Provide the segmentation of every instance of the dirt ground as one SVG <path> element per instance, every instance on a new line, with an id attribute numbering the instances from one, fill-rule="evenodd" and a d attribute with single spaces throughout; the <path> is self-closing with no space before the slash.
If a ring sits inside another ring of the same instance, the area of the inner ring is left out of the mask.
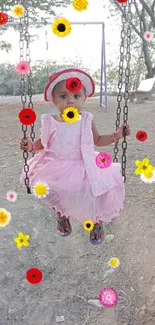
<path id="1" fill-rule="evenodd" d="M 23 165 L 22 152 L 19 148 L 19 140 L 22 135 L 21 126 L 17 117 L 21 108 L 20 97 L 0 98 L 0 121 L 1 125 L 0 148 L 0 207 L 8 210 L 12 214 L 12 219 L 8 226 L 0 230 L 0 316 L 0 325 L 58 325 L 56 317 L 64 315 L 64 320 L 61 325 L 155 325 L 155 184 L 144 184 L 138 176 L 134 174 L 136 159 L 142 160 L 147 155 L 151 160 L 151 164 L 155 166 L 155 102 L 134 105 L 129 103 L 129 122 L 132 130 L 132 134 L 128 141 L 126 194 L 125 209 L 123 213 L 111 223 L 105 226 L 105 238 L 103 243 L 94 247 L 89 241 L 89 236 L 77 222 L 72 222 L 73 230 L 71 236 L 64 238 L 60 237 L 56 230 L 55 214 L 31 195 L 26 192 L 19 183 L 19 179 Z M 109 113 L 105 113 L 103 107 L 99 107 L 99 98 L 94 98 L 87 101 L 86 109 L 94 114 L 96 124 L 101 134 L 108 134 L 114 130 L 115 122 L 116 98 L 109 98 Z M 89 303 L 89 299 L 97 299 L 100 290 L 105 287 L 113 287 L 118 293 L 119 297 L 117 306 L 113 308 L 99 308 Z M 37 121 L 35 125 L 36 138 L 39 138 L 40 115 L 56 111 L 44 102 L 42 96 L 34 96 L 34 108 L 37 114 Z M 32 267 L 37 267 L 43 271 L 43 280 L 37 285 L 31 285 L 26 281 L 25 272 Z M 17 249 L 13 239 L 17 236 L 19 231 L 30 235 L 30 246 Z M 120 265 L 113 273 L 108 273 L 107 262 L 114 256 L 120 259 Z M 141 129 L 148 132 L 148 141 L 141 143 L 135 139 L 136 132 Z M 16 191 L 18 195 L 17 201 L 13 203 L 7 201 L 6 194 L 10 190 Z M 113 144 L 107 148 L 108 153 L 113 153 Z M 100 151 L 106 148 L 94 148 Z M 121 157 L 121 144 L 119 157 Z"/>

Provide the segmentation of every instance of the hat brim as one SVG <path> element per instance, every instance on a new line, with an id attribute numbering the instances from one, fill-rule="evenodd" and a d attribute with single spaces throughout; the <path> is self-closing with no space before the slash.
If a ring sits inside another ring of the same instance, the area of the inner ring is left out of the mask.
<path id="1" fill-rule="evenodd" d="M 56 73 L 50 77 L 49 76 L 49 81 L 44 90 L 44 97 L 45 101 L 53 101 L 52 92 L 56 84 L 61 81 L 66 80 L 70 78 L 79 78 L 86 90 L 86 95 L 87 97 L 91 97 L 94 94 L 95 88 L 94 82 L 90 75 L 83 71 L 79 69 L 74 69 L 73 68 L 69 69 L 61 70 L 60 72 Z"/>

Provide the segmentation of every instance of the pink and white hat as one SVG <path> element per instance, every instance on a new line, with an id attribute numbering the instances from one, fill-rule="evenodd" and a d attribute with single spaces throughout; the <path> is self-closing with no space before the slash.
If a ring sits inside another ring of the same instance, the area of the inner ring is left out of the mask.
<path id="1" fill-rule="evenodd" d="M 95 85 L 93 80 L 91 76 L 87 73 L 78 68 L 66 68 L 68 69 L 63 69 L 53 73 L 49 76 L 48 84 L 45 86 L 44 93 L 44 97 L 45 101 L 53 101 L 52 95 L 52 91 L 56 84 L 63 80 L 66 80 L 70 78 L 78 78 L 82 83 L 86 90 L 86 95 L 87 97 L 91 97 L 94 93 L 95 89 Z"/>

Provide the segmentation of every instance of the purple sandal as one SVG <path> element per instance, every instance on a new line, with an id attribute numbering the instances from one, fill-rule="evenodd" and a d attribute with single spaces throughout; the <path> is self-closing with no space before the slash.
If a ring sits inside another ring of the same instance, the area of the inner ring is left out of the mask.
<path id="1" fill-rule="evenodd" d="M 104 233 L 99 239 L 96 238 L 98 233 L 99 233 L 100 230 L 103 230 L 103 225 L 101 221 L 96 227 L 95 225 L 93 229 L 90 233 L 90 242 L 93 244 L 99 244 L 103 241 L 103 237 Z M 92 232 L 95 236 L 95 238 L 91 238 L 91 236 Z"/>
<path id="2" fill-rule="evenodd" d="M 58 230 L 60 232 L 61 236 L 69 236 L 71 234 L 72 230 L 72 228 L 70 222 L 68 218 L 65 217 L 67 216 L 62 217 L 58 217 L 57 215 L 57 222 L 64 230 L 64 232 L 62 232 Z M 65 225 L 66 221 L 68 221 L 69 229 L 66 233 L 65 229 Z"/>

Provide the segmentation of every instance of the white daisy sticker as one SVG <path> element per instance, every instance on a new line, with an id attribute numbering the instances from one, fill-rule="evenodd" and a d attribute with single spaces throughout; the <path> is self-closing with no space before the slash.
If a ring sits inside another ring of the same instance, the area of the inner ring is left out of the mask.
<path id="1" fill-rule="evenodd" d="M 154 182 L 155 182 L 155 169 L 152 173 L 152 177 L 151 178 L 147 178 L 142 174 L 140 175 L 140 179 L 144 182 L 148 184 L 150 184 Z"/>
<path id="2" fill-rule="evenodd" d="M 32 189 L 32 191 L 35 197 L 39 198 L 38 199 L 42 198 L 46 198 L 48 196 L 50 189 L 47 183 L 43 181 L 41 181 L 36 183 L 35 183 Z"/>

